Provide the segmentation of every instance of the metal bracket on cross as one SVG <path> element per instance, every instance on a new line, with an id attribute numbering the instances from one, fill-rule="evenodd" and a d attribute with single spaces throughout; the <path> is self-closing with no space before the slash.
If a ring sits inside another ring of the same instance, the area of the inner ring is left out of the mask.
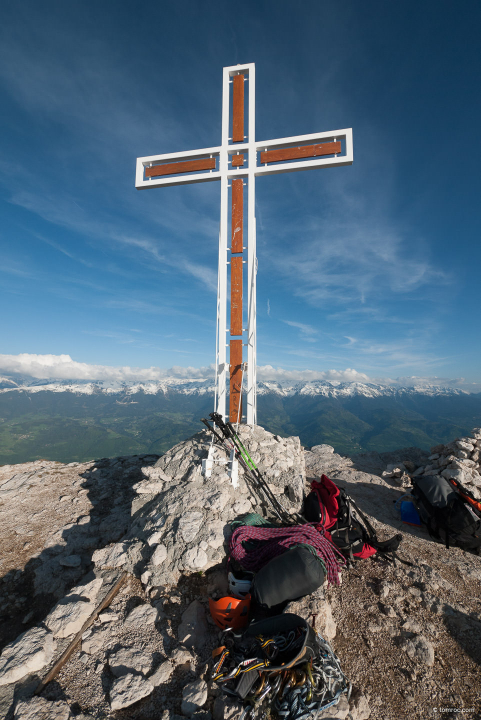
<path id="1" fill-rule="evenodd" d="M 353 161 L 352 128 L 262 141 L 255 141 L 255 65 L 251 63 L 223 68 L 222 125 L 222 145 L 214 147 L 138 158 L 136 169 L 136 188 L 141 189 L 220 180 L 221 186 L 218 277 L 216 368 L 216 410 L 225 420 L 227 416 L 227 371 L 229 367 L 229 420 L 233 423 L 245 417 L 247 424 L 257 424 L 256 370 L 256 275 L 257 271 L 255 205 L 255 179 L 259 176 L 318 168 L 351 165 Z M 247 348 L 247 384 L 244 416 L 241 378 L 245 345 Z M 247 291 L 247 325 L 243 306 L 244 286 Z M 247 251 L 247 283 L 243 275 L 244 252 Z M 247 245 L 244 245 L 244 222 L 247 221 Z M 230 299 L 227 294 L 229 266 L 230 270 Z M 245 113 L 245 84 L 247 84 L 247 113 Z M 247 203 L 244 204 L 244 185 L 247 185 Z M 229 217 L 231 226 L 230 247 L 228 243 Z M 230 323 L 227 327 L 227 311 L 230 306 Z M 230 332 L 229 345 L 225 340 L 225 332 Z M 227 362 L 227 347 L 229 347 L 229 362 Z"/>
<path id="2" fill-rule="evenodd" d="M 213 464 L 215 463 L 227 465 L 227 472 L 234 488 L 238 488 L 238 461 L 235 455 L 235 449 L 232 448 L 229 459 L 214 459 L 214 447 L 211 443 L 208 453 L 208 457 L 202 460 L 202 473 L 206 479 L 210 478 L 212 474 Z"/>

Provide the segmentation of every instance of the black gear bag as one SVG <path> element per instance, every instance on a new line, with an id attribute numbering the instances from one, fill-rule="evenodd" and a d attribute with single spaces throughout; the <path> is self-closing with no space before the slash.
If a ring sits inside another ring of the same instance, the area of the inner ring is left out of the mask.
<path id="1" fill-rule="evenodd" d="M 433 539 L 445 543 L 446 547 L 457 546 L 465 550 L 481 550 L 481 513 L 476 507 L 469 503 L 466 497 L 460 494 L 456 487 L 443 477 L 439 476 L 426 476 L 414 479 L 411 493 L 415 500 L 415 504 L 421 520 L 426 526 Z"/>

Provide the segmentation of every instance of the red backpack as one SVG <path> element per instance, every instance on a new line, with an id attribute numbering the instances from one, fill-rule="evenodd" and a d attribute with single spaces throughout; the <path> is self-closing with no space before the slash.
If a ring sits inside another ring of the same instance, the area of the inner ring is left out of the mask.
<path id="1" fill-rule="evenodd" d="M 314 480 L 311 483 L 312 492 L 305 498 L 303 514 L 308 521 L 322 525 L 328 533 L 333 543 L 349 558 L 367 558 L 379 551 L 384 553 L 397 551 L 403 535 L 396 535 L 389 540 L 382 542 L 378 541 L 374 528 L 349 495 L 343 489 L 336 486 L 334 482 L 323 474 L 320 481 Z"/>

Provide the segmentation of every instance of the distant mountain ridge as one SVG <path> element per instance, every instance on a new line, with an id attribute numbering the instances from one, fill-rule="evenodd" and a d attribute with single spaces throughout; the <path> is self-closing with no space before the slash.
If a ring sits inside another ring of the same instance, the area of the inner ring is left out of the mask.
<path id="1" fill-rule="evenodd" d="M 6 376 L 0 376 L 0 392 L 15 390 L 34 392 L 46 391 L 53 392 L 69 392 L 81 394 L 107 393 L 105 394 L 121 393 L 134 394 L 140 392 L 151 394 L 174 392 L 186 395 L 197 395 L 214 394 L 214 379 L 194 378 L 190 379 L 166 378 L 160 381 L 124 381 L 35 379 L 24 376 Z M 343 398 L 358 396 L 369 397 L 393 397 L 397 395 L 415 394 L 433 396 L 470 395 L 465 390 L 428 384 L 409 386 L 354 382 L 319 381 L 303 381 L 293 384 L 282 384 L 276 381 L 258 382 L 258 395 L 277 395 L 283 397 L 291 397 L 296 395 L 316 397 Z"/>
<path id="2" fill-rule="evenodd" d="M 4 374 L 0 379 L 0 464 L 21 463 L 42 458 L 64 462 L 85 461 L 98 458 L 148 453 L 162 453 L 202 428 L 201 419 L 214 410 L 214 378 L 168 378 L 154 382 L 135 382 L 35 379 Z M 458 388 L 419 385 L 414 387 L 355 382 L 306 381 L 288 384 L 269 381 L 258 383 L 258 423 L 271 432 L 283 436 L 298 435 L 305 447 L 321 444 L 332 445 L 338 453 L 349 456 L 366 451 L 386 452 L 405 447 L 417 447 L 423 450 L 466 434 L 474 427 L 481 427 L 481 393 L 469 393 Z"/>

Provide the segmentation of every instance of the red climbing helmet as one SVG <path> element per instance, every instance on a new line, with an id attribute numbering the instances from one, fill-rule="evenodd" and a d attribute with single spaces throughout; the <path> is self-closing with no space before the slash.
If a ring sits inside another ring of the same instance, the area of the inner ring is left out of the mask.
<path id="1" fill-rule="evenodd" d="M 219 628 L 223 630 L 230 628 L 236 630 L 247 625 L 251 597 L 249 593 L 242 599 L 227 596 L 215 601 L 209 598 L 209 607 L 212 618 Z"/>

